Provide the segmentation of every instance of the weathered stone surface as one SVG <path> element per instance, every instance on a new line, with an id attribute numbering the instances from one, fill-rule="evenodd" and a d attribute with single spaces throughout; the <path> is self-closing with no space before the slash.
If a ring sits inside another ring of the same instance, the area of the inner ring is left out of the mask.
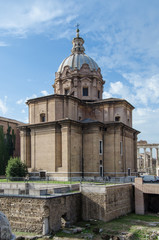
<path id="1" fill-rule="evenodd" d="M 12 233 L 10 225 L 8 220 L 6 216 L 1 211 L 0 214 L 0 239 L 3 240 L 14 240 L 15 238 L 15 237 Z"/>
<path id="2" fill-rule="evenodd" d="M 66 219 L 71 224 L 79 220 L 80 220 L 81 210 L 81 198 L 80 194 L 72 194 L 74 195 L 60 196 L 62 197 L 46 198 L 10 197 L 0 197 L 0 208 L 8 218 L 12 227 L 13 231 L 30 232 L 34 232 L 37 234 L 42 234 L 44 230 L 44 224 L 48 222 L 48 226 L 49 232 L 53 232 L 59 230 L 61 226 L 61 219 L 64 215 Z"/>
<path id="3" fill-rule="evenodd" d="M 85 220 L 95 219 L 106 221 L 109 221 L 118 217 L 124 215 L 133 211 L 134 210 L 133 197 L 133 188 L 132 184 L 123 184 L 119 185 L 109 186 L 88 185 L 84 184 L 86 185 L 81 186 L 82 198 L 82 218 Z M 93 225 L 95 220 L 91 220 L 93 221 L 90 221 L 91 225 Z"/>

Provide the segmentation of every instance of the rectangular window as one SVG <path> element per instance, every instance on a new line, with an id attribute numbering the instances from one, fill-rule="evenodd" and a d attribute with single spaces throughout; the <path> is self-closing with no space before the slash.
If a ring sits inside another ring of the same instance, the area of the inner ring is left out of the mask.
<path id="1" fill-rule="evenodd" d="M 98 98 L 100 98 L 100 91 L 98 89 Z"/>
<path id="2" fill-rule="evenodd" d="M 88 88 L 87 87 L 83 87 L 83 96 L 88 96 Z"/>
<path id="3" fill-rule="evenodd" d="M 123 153 L 123 143 L 124 142 L 120 141 L 120 154 L 122 157 Z"/>
<path id="4" fill-rule="evenodd" d="M 99 154 L 103 154 L 103 141 L 101 139 L 99 142 Z"/>

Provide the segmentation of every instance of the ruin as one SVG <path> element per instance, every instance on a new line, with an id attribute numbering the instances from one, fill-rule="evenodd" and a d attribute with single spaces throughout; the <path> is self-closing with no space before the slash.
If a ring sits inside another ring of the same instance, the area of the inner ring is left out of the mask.
<path id="1" fill-rule="evenodd" d="M 81 184 L 80 191 L 72 192 L 59 193 L 52 195 L 27 195 L 6 194 L 0 194 L 0 210 L 4 212 L 8 218 L 12 227 L 13 231 L 32 232 L 45 235 L 51 232 L 57 231 L 63 226 L 67 224 L 72 224 L 78 221 L 83 220 L 95 219 L 99 220 L 108 221 L 131 212 L 134 210 L 133 197 L 133 188 L 132 183 L 123 184 L 111 185 L 108 186 L 100 184 Z M 22 182 L 18 187 L 22 189 Z M 13 188 L 15 187 L 14 183 L 13 186 L 9 185 Z M 37 184 L 36 188 L 41 187 Z M 74 185 L 71 189 L 75 189 Z M 51 187 L 51 185 L 48 189 L 48 192 Z M 46 188 L 49 184 L 44 187 Z"/>
<path id="2" fill-rule="evenodd" d="M 147 143 L 147 141 L 146 141 L 141 140 L 137 142 L 137 166 L 138 172 L 141 172 L 149 174 L 153 174 L 159 176 L 159 145 L 158 143 L 152 144 Z M 153 152 L 154 148 L 156 152 L 156 158 L 153 158 Z M 140 153 L 141 149 L 145 150 L 144 151 L 144 153 Z M 149 151 L 146 150 L 149 149 Z"/>

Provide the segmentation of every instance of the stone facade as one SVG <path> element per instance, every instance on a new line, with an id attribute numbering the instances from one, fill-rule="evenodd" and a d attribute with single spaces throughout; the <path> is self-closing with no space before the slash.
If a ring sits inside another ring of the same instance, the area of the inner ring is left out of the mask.
<path id="1" fill-rule="evenodd" d="M 22 124 L 23 123 L 15 120 L 2 117 L 0 117 L 0 126 L 4 127 L 3 128 L 3 131 L 5 135 L 7 132 L 8 126 L 12 127 L 11 128 L 12 131 L 13 129 L 15 136 L 15 149 L 13 155 L 15 157 L 19 157 L 20 155 L 20 132 L 18 128 L 18 126 Z"/>
<path id="2" fill-rule="evenodd" d="M 55 81 L 54 85 L 55 93 L 56 94 L 29 100 L 27 102 L 29 109 L 29 124 L 20 126 L 21 136 L 21 160 L 26 163 L 30 172 L 42 172 L 55 179 L 61 179 L 66 180 L 72 178 L 79 179 L 83 177 L 123 176 L 133 174 L 137 171 L 136 160 L 137 162 L 137 135 L 139 132 L 132 128 L 132 112 L 134 107 L 124 99 L 111 98 L 102 100 L 103 86 L 104 82 L 98 66 L 91 58 L 85 55 L 83 45 L 84 40 L 79 37 L 79 33 L 77 30 L 77 37 L 73 39 L 73 45 L 72 54 L 62 62 L 55 76 Z"/>

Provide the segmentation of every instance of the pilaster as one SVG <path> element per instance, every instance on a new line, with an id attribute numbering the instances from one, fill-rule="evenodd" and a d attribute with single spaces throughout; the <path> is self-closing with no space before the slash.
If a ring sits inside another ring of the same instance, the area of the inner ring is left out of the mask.
<path id="1" fill-rule="evenodd" d="M 25 129 L 23 128 L 20 132 L 20 139 L 21 137 L 20 146 L 20 151 L 21 161 L 24 163 L 26 163 L 26 127 Z"/>

